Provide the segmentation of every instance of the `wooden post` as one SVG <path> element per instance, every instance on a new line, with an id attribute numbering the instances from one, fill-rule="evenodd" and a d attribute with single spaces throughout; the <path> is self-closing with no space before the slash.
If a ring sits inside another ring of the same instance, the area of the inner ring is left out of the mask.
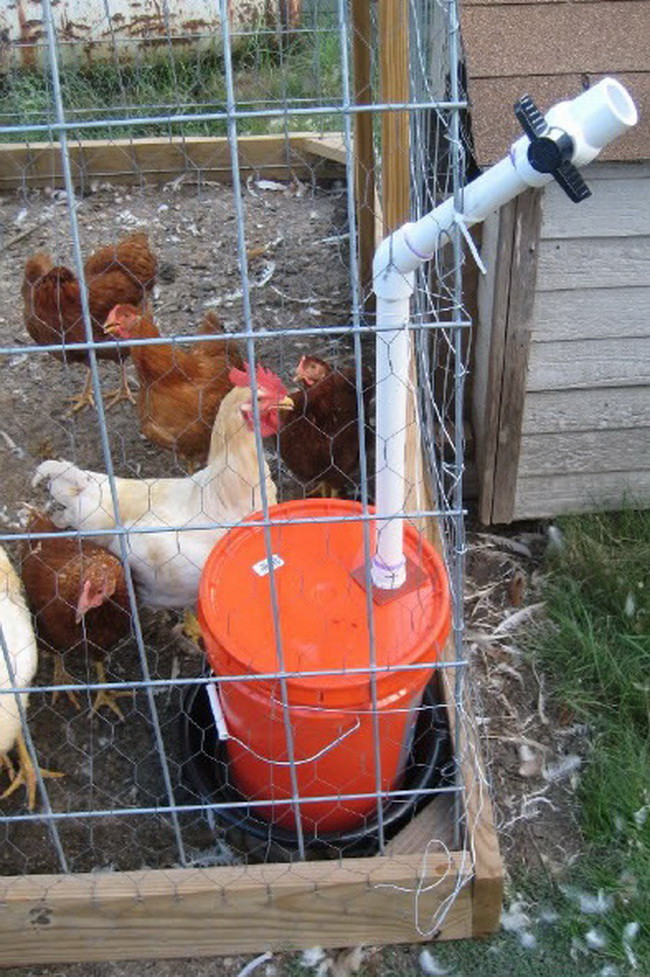
<path id="1" fill-rule="evenodd" d="M 373 116 L 369 111 L 355 114 L 354 127 L 355 180 L 359 259 L 359 276 L 367 306 L 371 297 L 372 265 L 374 253 L 375 185 L 373 135 Z M 352 0 L 352 47 L 355 103 L 359 105 L 370 105 L 373 97 L 371 79 L 371 48 L 372 42 L 369 0 Z"/>
<path id="2" fill-rule="evenodd" d="M 410 174 L 410 152 L 409 115 L 407 110 L 399 111 L 383 111 L 382 116 L 382 197 L 385 234 L 392 232 L 409 219 Z M 409 47 L 409 0 L 379 0 L 379 15 L 380 96 L 383 103 L 408 103 L 410 96 Z"/>

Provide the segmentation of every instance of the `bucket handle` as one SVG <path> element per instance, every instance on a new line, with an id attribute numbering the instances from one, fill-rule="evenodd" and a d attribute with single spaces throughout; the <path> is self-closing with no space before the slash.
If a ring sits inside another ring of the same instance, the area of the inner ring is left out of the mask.
<path id="1" fill-rule="evenodd" d="M 310 757 L 292 761 L 281 761 L 265 757 L 259 754 L 243 741 L 231 734 L 227 726 L 216 683 L 209 683 L 207 687 L 208 697 L 220 740 L 231 739 L 249 752 L 257 759 L 269 764 L 288 767 L 292 765 L 297 766 L 313 762 L 330 751 L 359 729 L 361 721 L 357 715 L 355 724 L 345 731 L 332 742 Z"/>

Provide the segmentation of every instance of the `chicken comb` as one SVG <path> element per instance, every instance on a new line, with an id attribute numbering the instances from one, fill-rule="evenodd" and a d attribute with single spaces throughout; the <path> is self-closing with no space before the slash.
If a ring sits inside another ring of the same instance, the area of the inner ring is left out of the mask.
<path id="1" fill-rule="evenodd" d="M 258 388 L 263 388 L 266 393 L 279 400 L 286 396 L 287 392 L 286 388 L 280 378 L 270 370 L 265 368 L 259 363 L 256 369 L 256 379 Z M 251 381 L 248 363 L 245 363 L 243 371 L 233 367 L 229 373 L 230 382 L 235 386 L 244 387 L 250 387 Z"/>

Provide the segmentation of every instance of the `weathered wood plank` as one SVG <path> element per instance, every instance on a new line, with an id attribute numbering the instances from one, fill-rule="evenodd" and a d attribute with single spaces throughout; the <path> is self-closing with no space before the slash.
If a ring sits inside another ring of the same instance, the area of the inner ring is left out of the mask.
<path id="1" fill-rule="evenodd" d="M 650 505 L 650 471 L 631 470 L 620 472 L 608 472 L 597 474 L 573 474 L 542 476 L 519 479 L 513 519 L 546 518 L 569 512 L 592 511 L 603 508 L 616 509 L 626 504 Z"/>
<path id="2" fill-rule="evenodd" d="M 416 930 L 412 894 L 420 886 L 421 918 L 426 919 L 456 886 L 462 856 L 431 853 L 423 864 L 422 855 L 288 864 L 255 865 L 194 870 L 163 870 L 59 876 L 30 876 L 6 878 L 0 882 L 3 903 L 0 912 L 0 965 L 59 962 L 167 958 L 303 948 L 316 945 L 337 946 L 423 940 Z M 443 926 L 442 938 L 460 938 L 472 935 L 471 891 L 466 885 L 455 900 Z"/>
<path id="3" fill-rule="evenodd" d="M 510 271 L 510 289 L 508 305 L 503 374 L 498 428 L 491 521 L 499 523 L 511 521 L 515 499 L 523 414 L 527 384 L 527 368 L 533 317 L 537 270 L 537 244 L 541 219 L 541 194 L 538 190 L 530 189 L 517 197 L 513 250 Z"/>
<path id="4" fill-rule="evenodd" d="M 480 276 L 478 287 L 478 315 L 474 362 L 473 415 L 479 483 L 479 515 L 484 524 L 491 522 L 499 417 L 510 284 L 510 269 L 514 240 L 516 201 L 511 201 L 496 214 L 489 216 L 485 223 L 482 252 L 488 271 L 487 276 Z"/>
<path id="5" fill-rule="evenodd" d="M 580 340 L 568 342 L 531 343 L 527 390 L 532 391 L 605 387 L 637 386 L 650 382 L 650 336 L 636 338 Z"/>
<path id="6" fill-rule="evenodd" d="M 527 393 L 522 431 L 527 434 L 573 431 L 620 429 L 639 427 L 650 427 L 650 392 L 646 386 L 633 387 L 531 392 Z"/>
<path id="7" fill-rule="evenodd" d="M 559 340 L 600 339 L 619 337 L 638 337 L 650 334 L 650 287 L 627 287 L 629 288 L 587 289 L 583 288 L 541 292 L 536 296 L 533 326 L 533 340 L 539 342 Z"/>
<path id="8" fill-rule="evenodd" d="M 650 236 L 610 238 L 598 237 L 565 240 L 539 241 L 538 291 L 562 289 L 587 288 L 601 289 L 646 286 L 650 285 Z"/>
<path id="9" fill-rule="evenodd" d="M 598 474 L 596 473 L 650 470 L 650 427 L 610 430 L 526 434 L 521 439 L 518 474 L 518 479 L 539 475 L 559 475 L 573 473 Z"/>
<path id="10" fill-rule="evenodd" d="M 382 205 L 385 234 L 391 233 L 409 219 L 410 199 L 410 127 L 408 111 L 388 111 L 381 113 L 382 143 Z M 409 51 L 409 0 L 379 0 L 379 47 L 381 100 L 386 103 L 408 103 L 410 96 Z"/>
<path id="11" fill-rule="evenodd" d="M 565 193 L 553 182 L 544 191 L 541 239 L 644 236 L 648 234 L 650 201 L 650 168 L 646 168 L 645 175 L 618 179 L 600 180 L 592 196 L 578 206 L 568 207 Z"/>
<path id="12" fill-rule="evenodd" d="M 466 688 L 462 697 L 461 710 L 457 713 L 455 706 L 456 683 L 460 680 L 459 670 L 455 669 L 443 669 L 441 673 L 441 682 L 453 742 L 459 743 L 459 754 L 462 759 L 461 776 L 465 801 L 465 814 L 464 825 L 466 836 L 470 838 L 474 856 L 475 878 L 472 883 L 473 895 L 472 905 L 473 913 L 472 931 L 474 937 L 481 938 L 495 931 L 499 927 L 504 885 L 504 869 L 495 828 L 491 800 L 483 760 L 479 736 Z M 441 659 L 450 662 L 455 660 L 453 635 L 446 644 Z"/>
<path id="13" fill-rule="evenodd" d="M 299 141 L 296 144 L 296 148 L 302 147 L 305 151 L 309 152 L 326 159 L 345 165 L 347 161 L 347 153 L 343 135 L 340 133 L 331 133 L 323 136 L 317 135 L 299 137 Z M 240 138 L 242 137 L 238 137 L 238 145 Z"/>
<path id="14" fill-rule="evenodd" d="M 144 182 L 163 183 L 185 173 L 188 180 L 211 180 L 228 183 L 232 178 L 228 140 L 224 137 L 152 137 L 143 139 L 89 140 L 70 144 L 70 157 L 75 185 L 83 187 L 93 180 L 105 180 L 127 184 Z M 341 137 L 338 133 L 326 134 L 321 144 L 312 133 L 294 133 L 287 138 L 283 135 L 239 136 L 238 144 L 242 174 L 259 173 L 279 179 L 295 176 L 307 179 L 314 171 L 323 179 L 344 173 L 339 163 L 321 157 L 319 145 L 330 156 L 335 154 L 334 142 Z M 63 186 L 59 143 L 26 144 L 0 144 L 0 190 L 20 187 Z M 305 148 L 305 140 L 309 141 L 310 149 Z"/>
<path id="15" fill-rule="evenodd" d="M 367 304 L 367 311 L 372 312 L 374 306 L 372 288 L 372 265 L 375 248 L 375 173 L 372 112 L 361 112 L 354 115 L 355 185 L 358 238 L 359 278 Z M 370 7 L 366 0 L 352 0 L 351 11 L 353 33 L 352 41 L 354 95 L 356 104 L 371 104 L 373 96 L 371 68 L 372 33 Z"/>

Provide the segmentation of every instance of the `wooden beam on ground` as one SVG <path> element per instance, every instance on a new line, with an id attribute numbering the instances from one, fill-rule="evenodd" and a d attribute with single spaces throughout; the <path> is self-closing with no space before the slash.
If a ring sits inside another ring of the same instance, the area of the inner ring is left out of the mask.
<path id="1" fill-rule="evenodd" d="M 410 211 L 410 132 L 408 111 L 384 111 L 382 116 L 382 198 L 385 235 L 391 233 L 408 220 Z M 408 103 L 410 96 L 409 45 L 409 0 L 379 0 L 379 11 L 380 98 L 383 103 Z"/>
<path id="2" fill-rule="evenodd" d="M 457 762 L 464 791 L 463 831 L 466 844 L 473 856 L 474 876 L 472 883 L 472 905 L 473 909 L 472 936 L 479 939 L 496 931 L 499 927 L 504 885 L 504 868 L 500 853 L 489 790 L 476 723 L 466 686 L 460 688 L 458 723 L 455 704 L 457 683 L 464 681 L 457 667 L 441 669 L 441 683 L 449 721 L 452 743 L 458 744 Z M 442 661 L 453 662 L 455 658 L 453 636 L 444 648 Z"/>
<path id="3" fill-rule="evenodd" d="M 304 151 L 310 153 L 323 159 L 327 159 L 345 166 L 347 162 L 347 154 L 343 134 L 341 133 L 330 133 L 325 135 L 316 135 L 300 137 L 297 139 L 292 139 L 292 144 L 297 148 L 299 144 Z"/>
<path id="4" fill-rule="evenodd" d="M 69 144 L 70 158 L 75 185 L 84 189 L 93 181 L 121 184 L 163 184 L 183 175 L 186 183 L 211 182 L 228 183 L 232 181 L 229 144 L 226 137 L 168 137 L 162 136 L 137 139 L 89 140 Z M 302 179 L 332 179 L 345 177 L 345 153 L 340 133 L 327 133 L 318 139 L 312 132 L 284 135 L 238 136 L 239 159 L 242 176 L 258 175 L 279 180 Z M 49 186 L 63 187 L 60 144 L 49 143 L 0 143 L 0 190 Z"/>
<path id="5" fill-rule="evenodd" d="M 354 116 L 355 183 L 359 258 L 359 276 L 363 294 L 367 297 L 366 308 L 370 311 L 372 280 L 372 266 L 375 247 L 375 174 L 373 132 L 373 114 L 369 112 L 358 112 Z M 369 105 L 373 100 L 371 73 L 371 57 L 372 41 L 370 7 L 368 0 L 352 0 L 352 44 L 354 95 L 356 105 Z"/>
<path id="6" fill-rule="evenodd" d="M 463 939 L 471 935 L 472 916 L 469 874 L 459 874 L 461 855 L 432 853 L 423 864 L 422 854 L 300 863 L 56 876 L 28 876 L 7 878 L 0 883 L 0 965 L 172 958 L 300 949 L 317 945 L 331 947 L 423 941 L 415 926 L 414 892 L 420 889 L 420 919 L 429 919 L 460 882 L 462 886 L 444 922 L 442 938 Z"/>

